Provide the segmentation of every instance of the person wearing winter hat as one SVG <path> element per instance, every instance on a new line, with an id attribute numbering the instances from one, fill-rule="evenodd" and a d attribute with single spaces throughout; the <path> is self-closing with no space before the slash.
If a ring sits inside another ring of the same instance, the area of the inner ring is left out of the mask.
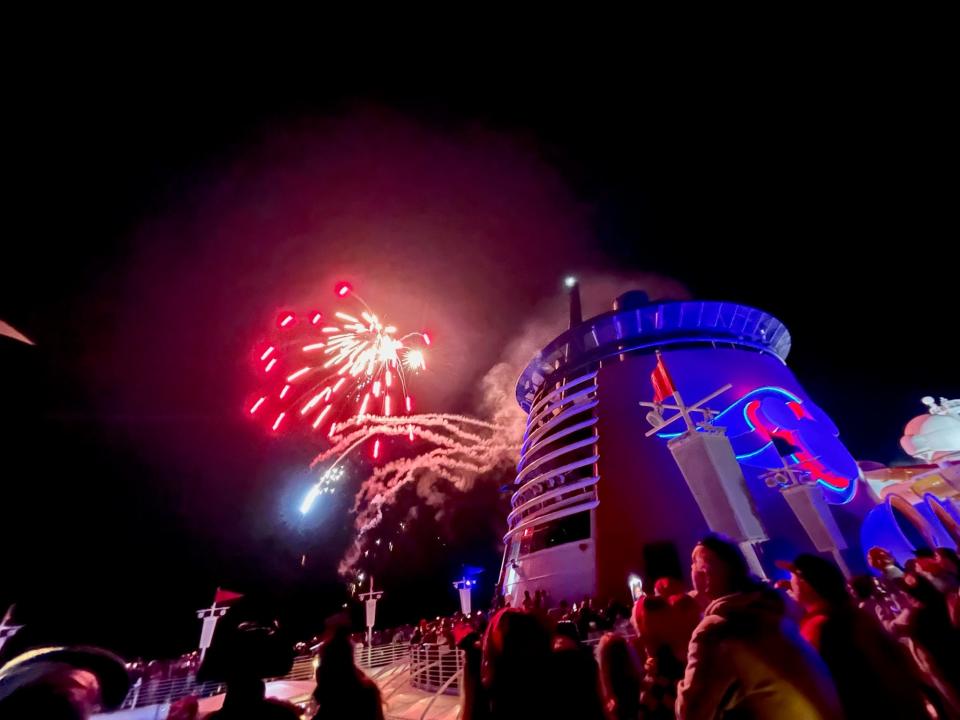
<path id="1" fill-rule="evenodd" d="M 777 566 L 790 571 L 790 593 L 805 612 L 801 625 L 801 634 L 820 654 L 832 674 L 846 717 L 888 717 L 924 719 L 928 717 L 921 679 L 905 648 L 887 633 L 876 619 L 857 607 L 847 590 L 845 577 L 833 562 L 812 554 L 800 554 L 791 562 L 778 561 Z"/>

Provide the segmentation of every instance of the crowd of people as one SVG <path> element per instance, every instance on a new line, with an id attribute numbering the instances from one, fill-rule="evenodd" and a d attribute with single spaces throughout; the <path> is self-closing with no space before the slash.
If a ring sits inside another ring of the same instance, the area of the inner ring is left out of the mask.
<path id="1" fill-rule="evenodd" d="M 133 683 L 140 681 L 145 685 L 166 680 L 175 680 L 195 676 L 201 664 L 201 658 L 198 649 L 175 658 L 169 659 L 144 660 L 143 658 L 136 658 L 126 663 L 128 674 Z"/>
<path id="2" fill-rule="evenodd" d="M 462 633 L 467 626 L 481 633 L 487 628 L 491 614 L 509 605 L 502 596 L 495 597 L 491 611 L 478 610 L 468 614 L 458 612 L 448 616 L 439 616 L 432 620 L 422 619 L 415 625 L 407 624 L 393 628 L 374 630 L 369 637 L 363 632 L 355 632 L 350 636 L 355 645 L 370 645 L 377 647 L 389 644 L 404 643 L 456 647 L 456 635 Z M 538 590 L 532 595 L 528 591 L 519 605 L 523 610 L 537 615 L 551 626 L 563 621 L 575 624 L 581 637 L 585 639 L 606 631 L 623 631 L 630 626 L 630 608 L 614 600 L 600 608 L 594 599 L 586 596 L 582 601 L 571 604 L 564 600 L 551 609 L 546 593 Z M 323 640 L 320 635 L 307 642 L 298 643 L 295 647 L 299 654 L 315 653 Z"/>
<path id="3" fill-rule="evenodd" d="M 867 556 L 874 573 L 848 580 L 832 562 L 808 553 L 778 564 L 790 577 L 770 584 L 753 577 L 738 546 L 722 538 L 708 535 L 693 549 L 689 591 L 678 578 L 660 578 L 652 594 L 639 597 L 632 610 L 612 603 L 599 610 L 591 600 L 550 608 L 543 593 L 526 594 L 516 608 L 501 602 L 490 612 L 441 618 L 392 631 L 389 642 L 445 644 L 463 650 L 462 713 L 463 720 L 508 720 L 524 718 L 568 718 L 582 720 L 640 720 L 720 718 L 793 718 L 823 720 L 846 718 L 916 718 L 920 720 L 960 720 L 960 562 L 955 551 L 945 548 L 921 552 L 901 567 L 887 551 L 873 547 Z M 383 720 L 383 702 L 377 686 L 355 665 L 351 631 L 344 619 L 332 620 L 318 642 L 319 661 L 309 709 L 266 698 L 263 678 L 284 675 L 294 655 L 274 621 L 238 617 L 221 632 L 199 672 L 200 680 L 215 678 L 227 686 L 223 707 L 211 718 L 297 718 Z M 0 718 L 86 718 L 95 710 L 117 707 L 129 686 L 129 675 L 118 658 L 93 648 L 51 648 L 25 654 L 0 670 Z M 171 707 L 170 720 L 191 720 L 197 716 L 197 700 L 189 697 Z M 596 648 L 584 641 L 601 635 Z"/>
<path id="4" fill-rule="evenodd" d="M 960 564 L 954 551 L 944 548 L 921 553 L 901 568 L 884 549 L 871 549 L 868 559 L 876 574 L 855 578 L 848 583 L 834 563 L 808 553 L 780 565 L 790 577 L 769 585 L 753 577 L 738 546 L 721 538 L 709 535 L 692 551 L 690 592 L 674 579 L 658 579 L 654 594 L 638 599 L 632 615 L 635 637 L 613 632 L 603 635 L 595 655 L 583 649 L 577 624 L 565 619 L 550 627 L 532 607 L 506 608 L 496 613 L 482 637 L 475 633 L 460 643 L 467 655 L 464 717 L 468 720 L 497 720 L 527 717 L 559 717 L 625 720 L 672 718 L 801 718 L 813 720 L 839 718 L 960 718 Z"/>

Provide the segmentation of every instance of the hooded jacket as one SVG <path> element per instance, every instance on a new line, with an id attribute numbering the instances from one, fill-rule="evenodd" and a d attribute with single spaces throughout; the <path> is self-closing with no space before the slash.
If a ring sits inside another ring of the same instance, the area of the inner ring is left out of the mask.
<path id="1" fill-rule="evenodd" d="M 677 717 L 686 720 L 747 717 L 760 719 L 833 720 L 843 717 L 835 687 L 825 666 L 814 650 L 800 636 L 795 626 L 785 619 L 785 603 L 777 592 L 763 587 L 725 596 L 708 604 L 703 618 L 693 633 L 689 646 L 687 668 L 678 690 Z"/>

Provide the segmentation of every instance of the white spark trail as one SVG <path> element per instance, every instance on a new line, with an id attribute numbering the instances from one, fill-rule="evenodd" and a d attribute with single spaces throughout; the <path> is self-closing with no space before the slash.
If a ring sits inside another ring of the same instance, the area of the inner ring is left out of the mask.
<path id="1" fill-rule="evenodd" d="M 314 492 L 331 492 L 340 479 L 340 474 L 333 472 L 349 455 L 371 438 L 408 436 L 411 432 L 418 442 L 418 454 L 393 460 L 375 468 L 364 481 L 355 495 L 353 506 L 357 535 L 340 565 L 341 575 L 351 574 L 362 555 L 364 534 L 377 527 L 383 519 L 385 509 L 395 502 L 401 490 L 428 474 L 435 478 L 448 481 L 461 490 L 468 489 L 477 477 L 502 466 L 515 465 L 519 440 L 503 426 L 470 416 L 434 413 L 397 417 L 373 416 L 356 417 L 338 425 L 330 447 L 316 456 L 310 467 L 323 465 L 326 469 Z"/>

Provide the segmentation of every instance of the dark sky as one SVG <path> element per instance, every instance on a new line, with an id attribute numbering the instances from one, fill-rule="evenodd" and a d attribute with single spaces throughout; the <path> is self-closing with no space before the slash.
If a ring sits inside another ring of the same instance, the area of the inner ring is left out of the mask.
<path id="1" fill-rule="evenodd" d="M 423 390 L 431 410 L 471 411 L 475 384 L 523 322 L 524 310 L 550 299 L 566 271 L 674 277 L 696 297 L 736 300 L 763 308 L 787 323 L 795 342 L 789 363 L 812 396 L 833 416 L 855 457 L 896 461 L 900 431 L 925 394 L 957 396 L 960 380 L 947 340 L 957 307 L 954 119 L 935 63 L 923 58 L 885 63 L 778 60 L 692 63 L 667 56 L 649 67 L 630 55 L 591 62 L 481 61 L 461 66 L 437 57 L 407 68 L 386 57 L 372 71 L 316 57 L 283 65 L 218 57 L 195 61 L 174 53 L 144 64 L 124 56 L 88 63 L 81 52 L 29 67 L 8 88 L 4 155 L 9 207 L 1 261 L 0 316 L 38 342 L 34 349 L 0 341 L 4 502 L 0 604 L 17 601 L 24 642 L 91 640 L 130 654 L 174 654 L 191 648 L 199 629 L 191 611 L 208 603 L 217 584 L 269 597 L 298 632 L 317 630 L 324 613 L 344 601 L 334 568 L 350 532 L 345 508 L 331 507 L 302 523 L 291 514 L 304 486 L 311 447 L 297 438 L 273 442 L 237 412 L 251 388 L 244 357 L 276 307 L 313 301 L 338 275 L 348 276 L 409 323 L 430 322 L 441 329 L 435 380 Z M 439 522 L 425 512 L 385 581 L 395 587 L 387 621 L 454 609 L 449 581 L 462 563 L 486 565 L 488 582 L 496 575 L 497 482 L 487 482 Z"/>

